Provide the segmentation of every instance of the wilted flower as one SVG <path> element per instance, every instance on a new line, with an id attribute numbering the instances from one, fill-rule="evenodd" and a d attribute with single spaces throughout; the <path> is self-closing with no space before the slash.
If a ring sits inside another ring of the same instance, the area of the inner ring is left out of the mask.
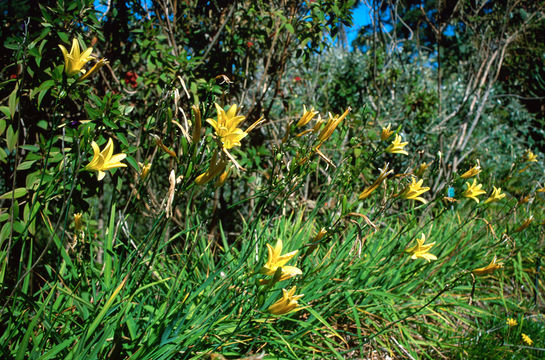
<path id="1" fill-rule="evenodd" d="M 283 294 L 281 299 L 280 299 L 269 307 L 268 310 L 271 314 L 277 315 L 281 315 L 286 314 L 291 312 L 295 312 L 301 309 L 299 305 L 297 300 L 304 296 L 304 294 L 298 295 L 294 295 L 296 290 L 296 285 L 289 290 L 282 289 Z"/>
<path id="2" fill-rule="evenodd" d="M 522 340 L 529 346 L 531 346 L 533 344 L 533 340 L 527 335 L 523 333 L 520 335 L 522 336 Z"/>
<path id="3" fill-rule="evenodd" d="M 477 164 L 461 175 L 461 178 L 466 179 L 474 177 L 482 171 L 479 161 L 477 159 Z"/>
<path id="4" fill-rule="evenodd" d="M 508 318 L 506 322 L 506 323 L 509 327 L 513 327 L 518 325 L 518 323 L 516 319 L 512 318 Z"/>
<path id="5" fill-rule="evenodd" d="M 395 132 L 391 130 L 391 124 L 388 124 L 387 127 L 383 127 L 381 133 L 380 137 L 382 141 L 384 141 L 388 139 L 388 138 Z"/>
<path id="6" fill-rule="evenodd" d="M 474 200 L 478 203 L 479 203 L 479 199 L 476 197 L 486 193 L 486 191 L 482 190 L 482 184 L 476 184 L 476 179 L 473 179 L 473 183 L 469 185 L 469 182 L 466 182 L 467 189 L 463 192 L 463 196 L 468 198 L 472 198 Z"/>
<path id="7" fill-rule="evenodd" d="M 83 225 L 82 224 L 82 213 L 75 213 L 74 216 L 74 221 L 75 231 L 78 232 L 82 229 Z"/>
<path id="8" fill-rule="evenodd" d="M 494 185 L 493 187 L 493 191 L 491 195 L 484 201 L 484 205 L 485 204 L 501 200 L 502 199 L 506 196 L 504 193 L 501 193 L 501 188 L 496 188 Z"/>
<path id="9" fill-rule="evenodd" d="M 487 264 L 487 266 L 475 269 L 471 272 L 475 275 L 479 276 L 483 276 L 489 274 L 502 267 L 503 267 L 503 263 L 497 263 L 497 258 L 495 255 L 492 261 L 488 266 Z"/>
<path id="10" fill-rule="evenodd" d="M 390 174 L 393 173 L 393 170 L 389 170 L 388 167 L 389 164 L 385 164 L 384 169 L 379 169 L 380 173 L 378 177 L 373 183 L 372 185 L 363 190 L 363 192 L 359 195 L 359 199 L 362 200 L 366 198 L 371 195 Z"/>
<path id="11" fill-rule="evenodd" d="M 105 177 L 105 171 L 110 169 L 122 167 L 126 167 L 127 165 L 120 162 L 127 156 L 123 153 L 113 155 L 113 142 L 110 137 L 105 147 L 101 152 L 99 147 L 93 140 L 91 144 L 94 152 L 93 158 L 89 164 L 84 168 L 87 170 L 93 170 L 98 172 L 97 176 L 99 181 Z"/>
<path id="12" fill-rule="evenodd" d="M 315 111 L 313 107 L 309 110 L 307 112 L 307 110 L 304 104 L 303 107 L 303 114 L 297 123 L 296 126 L 300 128 L 304 126 L 310 122 L 318 113 L 319 112 Z"/>
<path id="13" fill-rule="evenodd" d="M 83 67 L 88 61 L 95 59 L 95 57 L 91 55 L 93 48 L 89 46 L 82 54 L 80 51 L 80 46 L 78 41 L 75 37 L 72 42 L 72 46 L 70 52 L 67 51 L 65 47 L 61 44 L 58 45 L 62 51 L 65 63 L 65 73 L 69 76 L 73 76 L 81 72 L 86 74 L 78 80 L 83 80 L 90 75 L 95 72 L 108 62 L 104 59 L 99 60 L 87 74 Z"/>
<path id="14" fill-rule="evenodd" d="M 527 228 L 533 221 L 534 220 L 533 215 L 529 215 L 531 216 L 527 218 L 515 231 L 516 232 L 520 232 Z"/>
<path id="15" fill-rule="evenodd" d="M 337 115 L 333 117 L 330 112 L 329 117 L 329 118 L 326 124 L 318 136 L 318 139 L 320 143 L 322 143 L 326 141 L 331 135 L 335 129 L 340 123 L 348 114 L 351 110 L 351 107 L 348 107 L 342 115 Z"/>
<path id="16" fill-rule="evenodd" d="M 423 233 L 421 239 L 416 239 L 417 244 L 412 247 L 406 249 L 405 252 L 412 254 L 411 259 L 415 259 L 420 258 L 427 260 L 429 262 L 438 258 L 428 251 L 434 246 L 435 242 L 429 244 L 425 244 L 425 236 Z"/>
<path id="17" fill-rule="evenodd" d="M 403 154 L 408 155 L 408 152 L 402 149 L 409 143 L 407 142 L 401 142 L 402 138 L 399 134 L 396 134 L 395 137 L 394 141 L 385 149 L 386 152 L 396 154 Z"/>
<path id="18" fill-rule="evenodd" d="M 283 244 L 281 239 L 278 239 L 274 248 L 270 245 L 266 244 L 268 252 L 268 259 L 264 266 L 259 270 L 260 273 L 266 275 L 274 276 L 278 268 L 281 268 L 281 273 L 279 281 L 285 280 L 294 276 L 302 274 L 302 271 L 298 268 L 294 266 L 286 266 L 285 264 L 295 256 L 298 252 L 297 250 L 281 255 Z"/>
<path id="19" fill-rule="evenodd" d="M 204 185 L 224 171 L 227 164 L 227 161 L 222 158 L 224 157 L 218 157 L 218 152 L 215 152 L 212 157 L 210 161 L 209 167 L 207 171 L 200 175 L 195 179 L 195 183 L 199 185 Z"/>
<path id="20" fill-rule="evenodd" d="M 399 196 L 405 199 L 410 199 L 419 201 L 425 204 L 428 202 L 424 198 L 420 197 L 420 195 L 430 190 L 430 187 L 423 187 L 423 178 L 417 182 L 415 177 L 413 177 L 410 184 L 400 193 L 395 196 Z"/>

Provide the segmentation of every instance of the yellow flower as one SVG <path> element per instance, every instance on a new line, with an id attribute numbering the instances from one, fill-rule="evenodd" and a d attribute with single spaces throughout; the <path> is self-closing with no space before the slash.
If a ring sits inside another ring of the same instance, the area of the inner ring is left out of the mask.
<path id="1" fill-rule="evenodd" d="M 95 59 L 95 57 L 91 55 L 93 48 L 89 47 L 82 53 L 80 52 L 80 48 L 78 40 L 75 37 L 72 42 L 72 46 L 70 52 L 67 51 L 65 47 L 61 44 L 58 45 L 62 51 L 65 63 L 65 73 L 69 76 L 73 76 L 81 72 L 85 74 L 79 80 L 83 80 L 102 67 L 102 66 L 108 62 L 104 59 L 99 60 L 87 74 L 86 74 L 86 70 L 82 69 L 85 64 L 91 60 Z"/>
<path id="2" fill-rule="evenodd" d="M 351 107 L 348 107 L 342 115 L 336 115 L 334 118 L 329 112 L 329 118 L 326 124 L 318 136 L 318 139 L 320 143 L 322 143 L 326 141 L 331 135 L 336 128 L 340 123 L 348 114 L 351 110 Z"/>
<path id="3" fill-rule="evenodd" d="M 387 177 L 389 175 L 394 172 L 392 171 L 394 170 L 389 170 L 388 167 L 389 164 L 385 164 L 384 169 L 379 169 L 380 171 L 379 177 L 375 180 L 373 184 L 365 189 L 364 190 L 359 196 L 359 200 L 362 200 L 366 198 L 372 194 L 381 184 Z"/>
<path id="4" fill-rule="evenodd" d="M 299 295 L 294 295 L 296 290 L 296 285 L 289 290 L 282 289 L 283 294 L 281 299 L 280 299 L 269 307 L 268 310 L 271 314 L 277 315 L 281 315 L 297 311 L 301 309 L 299 305 L 297 300 L 304 296 L 303 294 Z"/>
<path id="5" fill-rule="evenodd" d="M 200 175 L 195 179 L 195 183 L 199 185 L 203 185 L 207 183 L 223 172 L 227 164 L 227 162 L 221 156 L 218 160 L 218 154 L 216 151 L 211 158 L 209 167 L 207 171 Z"/>
<path id="6" fill-rule="evenodd" d="M 283 244 L 281 239 L 278 239 L 274 248 L 270 245 L 266 244 L 268 252 L 268 259 L 264 266 L 258 271 L 262 274 L 271 276 L 275 274 L 278 268 L 281 268 L 281 272 L 280 279 L 277 281 L 282 281 L 290 278 L 294 276 L 302 274 L 302 271 L 298 268 L 294 266 L 285 266 L 285 264 L 295 256 L 298 252 L 298 250 L 287 253 L 288 254 L 281 255 Z"/>
<path id="7" fill-rule="evenodd" d="M 502 267 L 503 267 L 503 263 L 497 263 L 497 257 L 495 256 L 490 264 L 484 267 L 478 268 L 473 270 L 472 273 L 475 275 L 479 276 L 483 276 L 489 274 Z"/>
<path id="8" fill-rule="evenodd" d="M 217 179 L 215 185 L 217 187 L 219 187 L 223 185 L 228 178 L 231 170 L 231 168 L 229 168 L 223 172 Z"/>
<path id="9" fill-rule="evenodd" d="M 144 164 L 140 162 L 138 162 L 138 164 L 141 170 L 140 177 L 141 179 L 145 179 L 149 173 L 149 172 L 151 168 L 151 163 L 149 164 Z"/>
<path id="10" fill-rule="evenodd" d="M 476 179 L 473 179 L 473 183 L 469 185 L 469 182 L 466 182 L 467 188 L 462 194 L 464 197 L 471 198 L 477 202 L 478 204 L 480 200 L 476 197 L 486 193 L 486 191 L 482 190 L 482 184 L 476 184 Z"/>
<path id="11" fill-rule="evenodd" d="M 391 130 L 391 124 L 388 124 L 387 127 L 383 127 L 381 132 L 381 136 L 380 137 L 382 141 L 384 141 L 388 139 L 388 138 L 395 132 Z"/>
<path id="12" fill-rule="evenodd" d="M 386 152 L 394 154 L 403 154 L 408 155 L 408 152 L 402 149 L 409 143 L 407 142 L 401 142 L 402 138 L 399 134 L 396 134 L 395 137 L 394 141 L 385 149 Z"/>
<path id="13" fill-rule="evenodd" d="M 523 333 L 520 335 L 522 336 L 522 340 L 529 346 L 531 346 L 533 344 L 533 340 L 527 335 Z"/>
<path id="14" fill-rule="evenodd" d="M 513 327 L 518 325 L 518 323 L 516 319 L 512 318 L 508 318 L 506 322 L 506 323 L 509 327 Z"/>
<path id="15" fill-rule="evenodd" d="M 501 193 L 501 188 L 496 188 L 494 185 L 492 194 L 484 201 L 484 205 L 485 204 L 501 200 L 502 199 L 506 196 L 504 193 Z"/>
<path id="16" fill-rule="evenodd" d="M 477 159 L 477 164 L 461 175 L 461 178 L 466 179 L 474 177 L 482 171 L 479 161 Z"/>
<path id="17" fill-rule="evenodd" d="M 303 114 L 296 125 L 299 129 L 300 128 L 304 126 L 310 122 L 318 113 L 319 112 L 315 111 L 313 107 L 309 110 L 307 111 L 305 106 L 304 104 Z"/>
<path id="18" fill-rule="evenodd" d="M 515 230 L 515 232 L 520 232 L 527 228 L 533 221 L 533 215 L 529 215 L 531 216 L 525 220 L 521 225 L 520 227 Z"/>
<path id="19" fill-rule="evenodd" d="M 94 74 L 96 72 L 105 65 L 109 63 L 108 62 L 106 59 L 101 59 L 93 65 L 93 67 L 82 76 L 78 79 L 78 81 L 82 81 Z"/>
<path id="20" fill-rule="evenodd" d="M 91 144 L 94 152 L 93 158 L 89 164 L 84 168 L 87 170 L 93 170 L 98 172 L 97 176 L 99 181 L 105 177 L 105 171 L 110 169 L 122 167 L 126 167 L 127 165 L 120 162 L 127 156 L 123 153 L 113 155 L 114 148 L 113 147 L 113 142 L 110 137 L 104 149 L 101 152 L 99 147 L 93 140 Z"/>
<path id="21" fill-rule="evenodd" d="M 217 112 L 217 121 L 210 118 L 206 120 L 214 129 L 217 135 L 220 139 L 225 149 L 230 149 L 236 146 L 241 146 L 240 140 L 247 136 L 249 132 L 259 124 L 263 120 L 261 118 L 253 124 L 245 131 L 237 127 L 247 117 L 240 115 L 236 115 L 237 109 L 237 105 L 233 104 L 228 110 L 227 112 L 216 103 L 215 104 Z"/>
<path id="22" fill-rule="evenodd" d="M 534 154 L 531 150 L 527 150 L 524 155 L 523 157 L 526 162 L 537 162 L 537 155 Z"/>
<path id="23" fill-rule="evenodd" d="M 83 225 L 82 224 L 82 213 L 75 213 L 74 216 L 74 221 L 75 231 L 78 232 L 82 229 Z"/>
<path id="24" fill-rule="evenodd" d="M 420 197 L 420 195 L 430 190 L 430 187 L 422 187 L 423 179 L 422 179 L 417 182 L 415 177 L 413 177 L 410 184 L 400 193 L 395 196 L 400 196 L 405 199 L 410 199 L 419 201 L 425 204 L 428 202 L 424 198 Z"/>
<path id="25" fill-rule="evenodd" d="M 425 236 L 423 233 L 421 239 L 416 239 L 417 244 L 412 247 L 406 249 L 405 251 L 412 254 L 411 259 L 415 259 L 420 258 L 427 260 L 429 262 L 438 258 L 428 251 L 434 246 L 435 242 L 429 244 L 425 244 Z"/>
<path id="26" fill-rule="evenodd" d="M 432 162 L 427 163 L 425 162 L 424 162 L 419 165 L 419 166 L 415 171 L 415 176 L 420 177 L 424 174 L 424 172 L 428 169 Z"/>

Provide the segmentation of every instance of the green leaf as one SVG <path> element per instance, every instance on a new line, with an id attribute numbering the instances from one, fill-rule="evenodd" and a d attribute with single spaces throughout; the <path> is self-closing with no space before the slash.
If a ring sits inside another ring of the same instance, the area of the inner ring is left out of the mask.
<path id="1" fill-rule="evenodd" d="M 34 160 L 30 161 L 25 161 L 20 164 L 17 168 L 17 170 L 27 170 L 31 168 L 32 166 L 36 161 L 37 160 Z"/>
<path id="2" fill-rule="evenodd" d="M 0 199 L 11 199 L 13 194 L 13 198 L 16 199 L 20 198 L 26 195 L 27 194 L 27 190 L 24 188 L 18 188 L 16 189 L 8 192 L 0 196 Z"/>
<path id="3" fill-rule="evenodd" d="M 12 119 L 13 119 L 17 106 L 19 99 L 17 98 L 18 88 L 18 82 L 9 97 L 8 104 L 10 114 Z"/>
<path id="4" fill-rule="evenodd" d="M 0 106 L 0 110 L 5 116 L 10 118 L 12 117 L 10 112 L 9 107 L 5 106 Z M 3 128 L 1 132 L 0 130 L 0 136 L 3 132 Z M 5 129 L 5 124 L 4 126 Z M 5 119 L 4 122 L 5 123 Z"/>
<path id="5" fill-rule="evenodd" d="M 11 125 L 9 125 L 9 126 L 6 133 L 6 144 L 9 151 L 11 151 L 15 149 L 15 145 L 17 141 L 18 132 L 15 132 L 15 134 Z"/>

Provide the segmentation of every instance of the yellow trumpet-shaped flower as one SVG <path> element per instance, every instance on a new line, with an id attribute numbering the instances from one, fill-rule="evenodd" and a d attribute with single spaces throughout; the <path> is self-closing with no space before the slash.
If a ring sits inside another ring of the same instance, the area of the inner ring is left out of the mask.
<path id="1" fill-rule="evenodd" d="M 402 149 L 409 143 L 407 142 L 401 142 L 402 138 L 399 134 L 395 134 L 395 138 L 391 144 L 385 149 L 386 152 L 394 154 L 401 154 L 408 155 L 408 152 Z"/>
<path id="2" fill-rule="evenodd" d="M 422 187 L 423 179 L 416 181 L 416 178 L 413 177 L 410 184 L 400 193 L 396 195 L 406 199 L 416 200 L 425 204 L 428 202 L 423 198 L 419 196 L 430 190 L 430 187 Z"/>
<path id="3" fill-rule="evenodd" d="M 527 335 L 523 333 L 521 335 L 523 341 L 529 346 L 533 345 L 533 340 Z"/>
<path id="4" fill-rule="evenodd" d="M 268 310 L 271 314 L 277 315 L 281 315 L 297 311 L 301 309 L 301 307 L 299 307 L 298 300 L 305 295 L 303 294 L 299 295 L 295 295 L 296 288 L 295 286 L 288 290 L 282 289 L 283 294 L 281 299 L 280 299 L 269 307 Z"/>
<path id="5" fill-rule="evenodd" d="M 99 60 L 87 74 L 83 67 L 88 61 L 95 59 L 95 57 L 91 55 L 93 48 L 89 47 L 81 54 L 79 42 L 75 37 L 72 41 L 70 53 L 68 53 L 67 49 L 61 44 L 58 45 L 61 50 L 63 54 L 65 65 L 65 73 L 69 76 L 74 76 L 80 72 L 86 74 L 78 80 L 83 80 L 95 72 L 108 62 L 104 59 Z"/>
<path id="6" fill-rule="evenodd" d="M 247 136 L 249 132 L 259 124 L 263 120 L 261 118 L 253 124 L 245 131 L 237 127 L 247 117 L 240 115 L 236 115 L 237 111 L 237 105 L 233 104 L 228 110 L 227 112 L 216 103 L 215 105 L 217 112 L 217 121 L 210 118 L 206 120 L 214 129 L 217 135 L 220 139 L 225 149 L 230 149 L 236 146 L 241 146 L 240 140 Z"/>
<path id="7" fill-rule="evenodd" d="M 200 175 L 195 179 L 195 183 L 199 185 L 203 185 L 207 183 L 219 175 L 224 171 L 227 164 L 227 161 L 223 159 L 223 157 L 218 158 L 218 154 L 216 151 L 211 158 L 208 170 Z"/>
<path id="8" fill-rule="evenodd" d="M 109 63 L 108 62 L 106 59 L 101 59 L 97 61 L 89 71 L 85 72 L 85 74 L 78 79 L 78 81 L 82 81 L 94 74 L 96 72 L 105 65 Z"/>
<path id="9" fill-rule="evenodd" d="M 486 191 L 482 190 L 482 184 L 477 184 L 475 179 L 474 178 L 472 184 L 469 184 L 469 182 L 466 182 L 467 189 L 461 194 L 465 197 L 470 198 L 474 200 L 478 203 L 479 203 L 479 199 L 476 197 L 486 193 Z"/>
<path id="10" fill-rule="evenodd" d="M 381 133 L 380 137 L 382 141 L 384 141 L 388 139 L 388 138 L 395 132 L 391 130 L 391 124 L 388 124 L 387 127 L 383 127 Z"/>
<path id="11" fill-rule="evenodd" d="M 326 124 L 318 136 L 318 139 L 320 143 L 324 142 L 331 136 L 333 132 L 340 123 L 348 114 L 351 110 L 351 107 L 348 107 L 342 115 L 337 115 L 333 117 L 330 112 L 329 117 L 329 118 Z"/>
<path id="12" fill-rule="evenodd" d="M 503 263 L 497 263 L 497 258 L 495 255 L 491 263 L 487 266 L 475 269 L 471 272 L 475 275 L 479 276 L 483 276 L 489 274 L 502 267 L 503 267 Z"/>
<path id="13" fill-rule="evenodd" d="M 466 179 L 474 177 L 482 171 L 479 161 L 477 159 L 477 164 L 461 175 L 461 178 Z"/>
<path id="14" fill-rule="evenodd" d="M 384 168 L 383 169 L 379 169 L 380 173 L 378 177 L 373 183 L 373 184 L 363 190 L 363 191 L 359 196 L 359 200 L 362 200 L 368 197 L 385 181 L 388 176 L 389 175 L 393 173 L 393 170 L 389 170 L 388 167 L 389 164 L 385 164 Z"/>
<path id="15" fill-rule="evenodd" d="M 429 167 L 432 163 L 432 162 L 427 163 L 425 162 L 424 162 L 420 164 L 418 168 L 416 168 L 414 173 L 416 177 L 421 177 Z"/>
<path id="16" fill-rule="evenodd" d="M 526 162 L 537 162 L 537 155 L 532 152 L 531 150 L 527 150 L 524 155 L 523 157 Z"/>
<path id="17" fill-rule="evenodd" d="M 114 149 L 113 142 L 110 137 L 104 149 L 101 152 L 99 147 L 96 142 L 92 141 L 91 145 L 93 149 L 94 153 L 93 157 L 90 163 L 86 165 L 85 170 L 93 170 L 98 172 L 97 176 L 99 181 L 105 177 L 105 171 L 110 169 L 122 167 L 126 167 L 127 165 L 120 162 L 127 156 L 123 153 L 113 154 Z"/>
<path id="18" fill-rule="evenodd" d="M 74 221 L 75 231 L 78 232 L 83 229 L 82 218 L 82 213 L 75 213 L 74 216 Z"/>
<path id="19" fill-rule="evenodd" d="M 140 168 L 140 177 L 141 179 L 145 179 L 148 175 L 151 168 L 151 163 L 146 164 L 139 162 L 138 163 L 138 164 Z"/>
<path id="20" fill-rule="evenodd" d="M 501 193 L 501 188 L 496 188 L 494 185 L 492 194 L 484 201 L 484 205 L 485 204 L 501 200 L 502 199 L 507 195 L 503 193 Z"/>
<path id="21" fill-rule="evenodd" d="M 421 238 L 416 240 L 417 244 L 405 250 L 408 253 L 412 254 L 411 259 L 415 259 L 420 258 L 427 260 L 429 262 L 438 258 L 428 251 L 434 246 L 435 242 L 429 244 L 425 244 L 425 236 L 426 235 L 422 234 Z"/>
<path id="22" fill-rule="evenodd" d="M 281 268 L 281 272 L 280 279 L 277 281 L 282 281 L 303 273 L 299 268 L 293 266 L 289 266 L 285 265 L 288 261 L 292 259 L 298 252 L 297 250 L 281 255 L 283 244 L 281 239 L 278 239 L 274 248 L 270 245 L 266 244 L 268 252 L 268 259 L 264 266 L 259 270 L 260 273 L 266 275 L 274 276 L 278 268 Z"/>
<path id="23" fill-rule="evenodd" d="M 303 109 L 303 114 L 299 120 L 296 125 L 299 129 L 300 128 L 304 126 L 310 122 L 318 113 L 318 111 L 315 111 L 313 107 L 309 110 L 307 112 L 307 110 L 304 104 Z"/>
<path id="24" fill-rule="evenodd" d="M 516 319 L 512 318 L 508 318 L 506 321 L 506 323 L 509 327 L 513 327 L 518 325 L 518 323 Z"/>

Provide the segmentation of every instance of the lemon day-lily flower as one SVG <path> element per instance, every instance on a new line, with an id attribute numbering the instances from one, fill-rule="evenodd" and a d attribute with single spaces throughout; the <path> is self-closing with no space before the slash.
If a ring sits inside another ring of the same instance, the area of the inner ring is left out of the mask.
<path id="1" fill-rule="evenodd" d="M 373 183 L 373 184 L 363 190 L 363 191 L 359 196 L 359 200 L 362 200 L 368 197 L 385 181 L 388 176 L 389 175 L 393 173 L 393 170 L 389 170 L 388 168 L 389 164 L 385 164 L 385 165 L 383 169 L 379 169 L 380 173 L 378 177 Z"/>
<path id="2" fill-rule="evenodd" d="M 195 183 L 199 185 L 203 185 L 207 183 L 222 173 L 226 169 L 227 161 L 222 157 L 218 158 L 218 154 L 216 151 L 212 156 L 209 166 L 208 170 L 200 175 L 195 179 Z"/>
<path id="3" fill-rule="evenodd" d="M 319 139 L 320 144 L 324 142 L 331 136 L 333 132 L 340 123 L 348 114 L 352 109 L 348 107 L 343 114 L 339 116 L 340 115 L 332 116 L 330 112 L 329 114 L 329 118 L 326 124 L 318 136 L 318 141 Z"/>
<path id="4" fill-rule="evenodd" d="M 475 275 L 479 276 L 483 276 L 489 274 L 502 267 L 503 267 L 503 264 L 497 262 L 497 258 L 495 255 L 491 263 L 487 266 L 475 269 L 471 272 Z"/>
<path id="5" fill-rule="evenodd" d="M 387 127 L 383 127 L 381 133 L 380 137 L 382 141 L 384 141 L 388 139 L 388 138 L 395 132 L 391 130 L 391 124 L 388 124 Z"/>
<path id="6" fill-rule="evenodd" d="M 502 199 L 507 195 L 503 193 L 501 193 L 501 188 L 496 188 L 494 185 L 493 187 L 493 191 L 491 195 L 484 201 L 484 205 L 485 204 L 501 200 Z"/>
<path id="7" fill-rule="evenodd" d="M 429 252 L 429 251 L 433 246 L 436 243 L 434 242 L 425 245 L 425 236 L 426 235 L 422 234 L 421 238 L 416 240 L 417 244 L 405 250 L 408 253 L 412 254 L 411 259 L 415 259 L 420 258 L 427 260 L 429 262 L 438 258 Z"/>
<path id="8" fill-rule="evenodd" d="M 303 105 L 303 114 L 299 120 L 296 125 L 299 129 L 300 128 L 304 126 L 310 122 L 318 113 L 318 111 L 315 111 L 313 107 L 309 110 L 306 109 L 305 105 Z"/>
<path id="9" fill-rule="evenodd" d="M 474 177 L 482 171 L 479 161 L 477 159 L 477 164 L 461 175 L 461 178 L 466 179 Z"/>
<path id="10" fill-rule="evenodd" d="M 289 290 L 282 289 L 282 298 L 270 306 L 269 305 L 268 311 L 272 314 L 277 315 L 281 315 L 286 314 L 291 312 L 295 312 L 301 309 L 299 305 L 297 300 L 304 296 L 304 294 L 298 295 L 294 295 L 296 290 L 296 285 Z"/>
<path id="11" fill-rule="evenodd" d="M 286 266 L 285 264 L 295 256 L 298 252 L 298 250 L 293 251 L 283 255 L 281 255 L 283 244 L 281 239 L 278 239 L 274 248 L 270 244 L 266 244 L 268 253 L 268 259 L 265 265 L 258 271 L 262 274 L 271 276 L 275 274 L 278 268 L 281 268 L 281 273 L 279 281 L 288 279 L 297 275 L 301 275 L 302 271 L 298 268 L 294 266 Z"/>
<path id="12" fill-rule="evenodd" d="M 81 54 L 79 42 L 75 37 L 72 41 L 70 53 L 68 53 L 67 49 L 61 44 L 58 45 L 61 50 L 63 54 L 65 65 L 65 73 L 69 76 L 73 76 L 79 73 L 85 73 L 79 80 L 83 80 L 95 72 L 108 62 L 104 59 L 100 59 L 86 75 L 86 69 L 82 69 L 84 65 L 91 60 L 96 58 L 91 54 L 94 48 L 89 47 Z"/>
<path id="13" fill-rule="evenodd" d="M 486 191 L 482 190 L 482 184 L 478 184 L 476 183 L 476 179 L 473 179 L 472 185 L 468 182 L 466 182 L 467 189 L 461 194 L 465 197 L 470 198 L 474 200 L 478 203 L 479 203 L 479 199 L 476 197 L 486 193 Z"/>
<path id="14" fill-rule="evenodd" d="M 217 112 L 217 121 L 213 119 L 209 118 L 206 120 L 214 129 L 217 135 L 220 139 L 224 148 L 228 150 L 236 146 L 241 146 L 240 140 L 247 136 L 251 130 L 261 123 L 262 117 L 258 120 L 245 131 L 237 127 L 247 117 L 240 115 L 236 115 L 237 111 L 237 105 L 233 104 L 228 110 L 227 112 L 216 103 L 215 104 Z"/>
<path id="15" fill-rule="evenodd" d="M 401 154 L 408 155 L 408 152 L 403 149 L 408 143 L 409 142 L 401 142 L 402 138 L 399 134 L 395 134 L 395 138 L 391 144 L 385 149 L 386 152 L 394 154 Z"/>
<path id="16" fill-rule="evenodd" d="M 527 150 L 524 155 L 523 157 L 526 162 L 537 162 L 537 155 L 532 152 L 531 150 Z"/>
<path id="17" fill-rule="evenodd" d="M 432 163 L 433 162 L 425 163 L 427 162 L 422 162 L 416 169 L 414 173 L 417 177 L 421 177 L 429 167 Z"/>
<path id="18" fill-rule="evenodd" d="M 90 163 L 86 165 L 85 170 L 93 170 L 98 172 L 97 176 L 99 181 L 105 177 L 105 171 L 110 169 L 122 167 L 126 167 L 127 165 L 120 162 L 127 156 L 123 153 L 113 155 L 113 142 L 110 137 L 104 149 L 101 152 L 100 149 L 96 142 L 92 141 L 91 145 L 93 149 L 94 153 L 93 157 Z"/>
<path id="19" fill-rule="evenodd" d="M 430 190 L 430 187 L 422 187 L 423 179 L 416 181 L 416 177 L 413 177 L 410 184 L 400 193 L 396 195 L 406 199 L 416 200 L 425 204 L 428 202 L 423 198 L 419 196 Z"/>

